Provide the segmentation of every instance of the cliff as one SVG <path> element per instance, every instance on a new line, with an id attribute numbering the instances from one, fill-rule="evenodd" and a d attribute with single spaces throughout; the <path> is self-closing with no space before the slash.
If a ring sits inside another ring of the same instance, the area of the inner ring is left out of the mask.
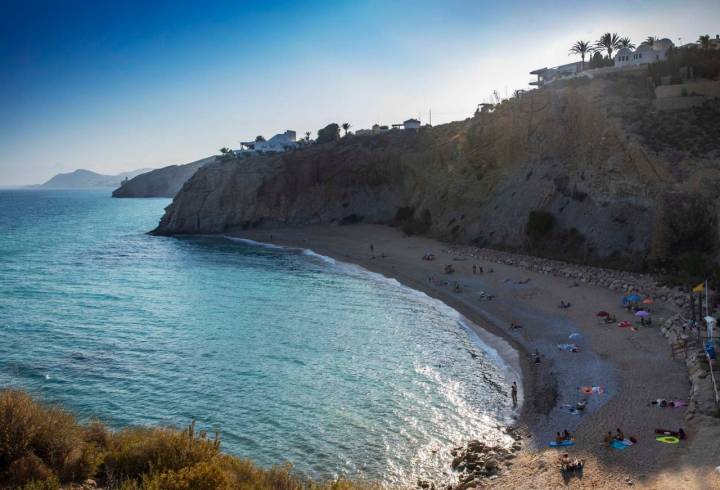
<path id="1" fill-rule="evenodd" d="M 462 121 L 413 132 L 397 131 L 371 136 L 356 136 L 279 155 L 217 161 L 202 168 L 189 181 L 167 209 L 155 233 L 164 234 L 220 233 L 251 228 L 323 223 L 348 224 L 360 221 L 398 225 L 409 233 L 426 234 L 443 240 L 513 249 L 583 261 L 619 260 L 631 267 L 649 259 L 662 259 L 688 252 L 714 253 L 717 246 L 717 207 L 714 203 L 714 190 L 720 179 L 720 105 L 717 101 L 675 112 L 660 112 L 653 106 L 654 90 L 643 71 L 599 79 L 576 79 L 535 90 L 497 105 L 494 111 Z"/>
<path id="2" fill-rule="evenodd" d="M 35 187 L 62 189 L 96 188 L 99 187 L 117 187 L 126 178 L 132 178 L 143 173 L 150 171 L 152 169 L 141 169 L 133 171 L 121 173 L 116 175 L 103 175 L 89 170 L 79 169 L 69 173 L 58 174 L 46 182 Z"/>
<path id="3" fill-rule="evenodd" d="M 129 180 L 118 187 L 112 194 L 113 197 L 174 197 L 186 182 L 199 168 L 208 163 L 214 161 L 215 157 L 209 157 L 190 163 L 182 165 L 173 165 L 154 170 L 143 174 Z"/>

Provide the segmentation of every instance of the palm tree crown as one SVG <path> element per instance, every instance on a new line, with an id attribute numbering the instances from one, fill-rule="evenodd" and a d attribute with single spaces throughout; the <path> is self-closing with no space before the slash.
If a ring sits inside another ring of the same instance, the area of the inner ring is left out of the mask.
<path id="1" fill-rule="evenodd" d="M 709 46 L 710 41 L 710 37 L 707 33 L 706 35 L 701 35 L 697 41 L 701 44 L 702 48 L 707 49 Z"/>
<path id="2" fill-rule="evenodd" d="M 347 133 L 351 126 L 350 123 L 346 122 L 341 125 L 341 126 L 344 131 L 346 136 L 347 136 Z"/>
<path id="3" fill-rule="evenodd" d="M 580 55 L 583 62 L 584 62 L 585 56 L 593 50 L 589 41 L 580 40 L 573 44 L 570 49 L 569 54 L 576 54 Z"/>
<path id="4" fill-rule="evenodd" d="M 655 36 L 648 36 L 644 42 L 643 40 L 643 44 L 646 44 L 653 47 L 654 43 L 659 39 Z"/>
<path id="5" fill-rule="evenodd" d="M 629 37 L 624 37 L 620 39 L 619 40 L 620 45 L 625 48 L 633 49 L 636 47 L 631 41 Z"/>
<path id="6" fill-rule="evenodd" d="M 595 44 L 595 50 L 599 52 L 606 51 L 609 59 L 612 59 L 612 55 L 613 51 L 622 47 L 619 36 L 615 33 L 606 32 L 602 35 Z"/>

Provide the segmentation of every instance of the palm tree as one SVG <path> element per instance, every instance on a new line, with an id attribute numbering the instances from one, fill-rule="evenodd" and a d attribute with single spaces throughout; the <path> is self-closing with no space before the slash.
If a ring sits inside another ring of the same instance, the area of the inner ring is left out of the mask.
<path id="1" fill-rule="evenodd" d="M 620 39 L 616 33 L 607 32 L 602 35 L 595 44 L 595 50 L 599 52 L 606 51 L 608 59 L 612 59 L 612 55 L 613 51 L 623 46 L 620 43 Z"/>
<path id="2" fill-rule="evenodd" d="M 701 35 L 698 40 L 698 41 L 703 49 L 708 49 L 709 47 L 710 41 L 710 37 L 707 33 L 706 35 Z"/>
<path id="3" fill-rule="evenodd" d="M 656 36 L 648 36 L 646 39 L 642 44 L 647 44 L 645 45 L 653 46 L 654 44 L 658 39 Z"/>
<path id="4" fill-rule="evenodd" d="M 622 47 L 630 49 L 634 49 L 636 47 L 631 41 L 629 37 L 624 37 L 619 40 L 619 41 Z"/>
<path id="5" fill-rule="evenodd" d="M 226 155 L 233 151 L 226 147 L 224 147 L 219 150 L 221 154 Z"/>
<path id="6" fill-rule="evenodd" d="M 570 49 L 569 54 L 577 54 L 581 56 L 582 63 L 581 67 L 581 71 L 584 70 L 584 65 L 585 57 L 588 53 L 592 51 L 592 48 L 589 41 L 584 41 L 580 40 L 575 43 Z"/>
<path id="7" fill-rule="evenodd" d="M 351 126 L 350 123 L 346 122 L 341 125 L 341 126 L 345 133 L 345 136 L 347 136 L 347 133 Z"/>
<path id="8" fill-rule="evenodd" d="M 305 141 L 307 142 L 311 141 L 310 140 L 311 133 L 310 132 L 306 132 L 305 135 Z"/>

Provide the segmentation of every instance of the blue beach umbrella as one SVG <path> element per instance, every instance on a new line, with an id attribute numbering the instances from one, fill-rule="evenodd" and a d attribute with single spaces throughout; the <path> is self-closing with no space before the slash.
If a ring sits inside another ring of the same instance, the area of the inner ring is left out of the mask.
<path id="1" fill-rule="evenodd" d="M 623 304 L 631 303 L 635 303 L 639 302 L 641 298 L 636 294 L 630 294 L 632 295 L 625 296 L 623 299 Z"/>

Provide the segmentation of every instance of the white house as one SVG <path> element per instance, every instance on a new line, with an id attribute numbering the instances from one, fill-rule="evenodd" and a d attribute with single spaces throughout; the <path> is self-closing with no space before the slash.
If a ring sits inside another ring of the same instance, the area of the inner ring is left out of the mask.
<path id="1" fill-rule="evenodd" d="M 285 133 L 277 134 L 266 141 L 241 142 L 241 146 L 249 150 L 259 152 L 282 152 L 296 148 L 301 145 L 296 140 L 296 132 L 288 129 Z"/>
<path id="2" fill-rule="evenodd" d="M 537 75 L 537 80 L 533 80 L 529 82 L 529 85 L 534 85 L 540 87 L 547 83 L 549 83 L 558 79 L 572 77 L 582 71 L 582 62 L 575 62 L 551 68 L 543 68 L 531 71 L 530 75 Z"/>
<path id="3" fill-rule="evenodd" d="M 414 119 L 410 119 L 406 120 L 403 122 L 403 126 L 405 130 L 416 130 L 420 129 L 421 121 Z"/>
<path id="4" fill-rule="evenodd" d="M 667 53 L 674 45 L 670 39 L 664 38 L 654 42 L 652 46 L 643 42 L 635 51 L 629 48 L 621 48 L 614 58 L 614 65 L 618 67 L 636 65 L 655 63 L 667 59 Z"/>

